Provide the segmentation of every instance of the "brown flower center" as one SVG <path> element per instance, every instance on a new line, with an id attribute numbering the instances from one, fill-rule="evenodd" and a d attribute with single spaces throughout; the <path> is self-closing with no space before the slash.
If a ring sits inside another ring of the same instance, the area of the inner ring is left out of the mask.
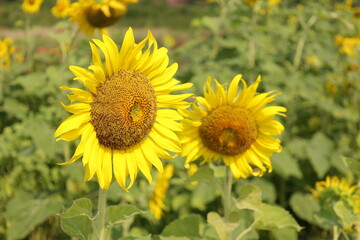
<path id="1" fill-rule="evenodd" d="M 246 151 L 256 139 L 258 131 L 255 121 L 248 110 L 234 106 L 221 106 L 212 111 L 210 114 L 203 119 L 202 124 L 199 129 L 200 136 L 205 146 L 215 152 L 226 155 L 236 155 Z"/>
<path id="2" fill-rule="evenodd" d="M 123 150 L 140 142 L 151 130 L 155 121 L 156 115 L 156 95 L 152 86 L 144 74 L 127 70 L 121 70 L 106 79 L 106 81 L 99 86 L 91 104 L 91 123 L 94 127 L 99 143 L 112 149 Z"/>
<path id="3" fill-rule="evenodd" d="M 93 6 L 86 8 L 85 14 L 87 21 L 94 27 L 99 28 L 103 28 L 108 27 L 114 24 L 124 15 L 126 11 L 125 10 L 115 9 L 111 7 L 110 8 L 110 16 L 106 16 L 100 8 L 95 8 Z"/>

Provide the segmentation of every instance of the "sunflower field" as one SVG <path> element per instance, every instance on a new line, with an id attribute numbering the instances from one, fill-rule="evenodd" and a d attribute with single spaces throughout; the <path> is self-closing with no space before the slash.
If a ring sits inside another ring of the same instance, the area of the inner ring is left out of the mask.
<path id="1" fill-rule="evenodd" d="M 0 239 L 155 240 L 360 240 L 360 0 L 51 0 L 2 0 L 0 4 Z"/>

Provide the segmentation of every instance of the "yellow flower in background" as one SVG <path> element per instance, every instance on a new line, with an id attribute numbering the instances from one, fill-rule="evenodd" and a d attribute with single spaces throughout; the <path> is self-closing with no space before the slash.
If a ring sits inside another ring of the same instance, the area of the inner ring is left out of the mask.
<path id="1" fill-rule="evenodd" d="M 275 100 L 274 97 L 280 94 L 275 91 L 271 91 L 266 93 L 256 94 L 257 88 L 261 80 L 260 76 L 253 85 L 248 86 L 240 74 L 234 77 L 227 90 L 215 80 L 216 90 L 211 87 L 212 79 L 208 77 L 204 89 L 204 97 L 197 97 L 195 102 L 192 105 L 192 110 L 180 110 L 187 119 L 183 119 L 184 130 L 180 136 L 181 141 L 183 145 L 182 156 L 186 156 L 185 167 L 189 167 L 190 163 L 203 156 L 203 163 L 219 159 L 223 159 L 224 163 L 230 167 L 235 178 L 245 178 L 252 175 L 261 176 L 266 171 L 272 171 L 272 166 L 270 160 L 272 153 L 281 151 L 280 140 L 273 137 L 272 135 L 279 135 L 284 129 L 283 125 L 279 122 L 273 119 L 277 115 L 285 116 L 282 112 L 286 112 L 286 108 L 278 106 L 264 106 Z M 241 80 L 243 84 L 243 90 L 238 94 L 238 84 Z"/>
<path id="2" fill-rule="evenodd" d="M 335 43 L 339 48 L 339 52 L 347 55 L 353 57 L 357 56 L 358 51 L 359 53 L 360 47 L 360 38 L 354 37 L 343 37 L 339 35 L 338 34 L 335 38 Z"/>
<path id="3" fill-rule="evenodd" d="M 127 10 L 127 4 L 131 3 L 135 3 L 138 1 L 120 0 L 102 0 L 99 4 L 94 0 L 80 0 L 72 4 L 69 15 L 71 21 L 77 23 L 82 31 L 91 37 L 97 28 L 102 33 L 106 33 L 106 28 L 114 24 L 121 18 L 124 16 Z"/>
<path id="4" fill-rule="evenodd" d="M 55 17 L 60 18 L 64 18 L 68 17 L 71 3 L 70 0 L 57 0 L 57 2 L 53 8 L 51 8 L 51 12 Z"/>
<path id="5" fill-rule="evenodd" d="M 24 0 L 22 4 L 22 8 L 23 12 L 33 14 L 39 11 L 40 8 L 43 1 L 44 0 Z"/>
<path id="6" fill-rule="evenodd" d="M 306 61 L 309 66 L 313 69 L 317 69 L 321 67 L 322 65 L 322 63 L 320 59 L 315 55 L 310 55 L 306 57 Z"/>
<path id="7" fill-rule="evenodd" d="M 355 185 L 352 185 L 343 178 L 340 179 L 336 176 L 331 177 L 327 176 L 325 181 L 320 181 L 315 183 L 315 189 L 310 190 L 314 198 L 318 200 L 322 208 L 326 209 L 328 208 L 332 208 L 334 203 L 338 201 L 343 201 L 346 205 L 352 209 L 355 214 L 360 214 L 360 196 L 354 192 L 359 188 Z"/>
<path id="8" fill-rule="evenodd" d="M 176 39 L 171 35 L 167 34 L 168 35 L 163 36 L 162 41 L 163 45 L 168 48 L 172 48 L 175 47 L 176 43 Z"/>
<path id="9" fill-rule="evenodd" d="M 166 165 L 163 172 L 158 174 L 158 176 L 156 180 L 154 190 L 150 199 L 149 204 L 150 211 L 157 220 L 161 219 L 161 218 L 163 214 L 163 210 L 167 209 L 164 203 L 164 201 L 169 185 L 169 181 L 173 175 L 174 173 L 174 166 L 171 164 L 167 164 L 169 165 Z"/>
<path id="10" fill-rule="evenodd" d="M 193 94 L 184 94 L 170 95 L 172 91 L 188 89 L 192 84 L 182 84 L 173 77 L 179 66 L 175 63 L 168 67 L 169 59 L 166 48 L 159 48 L 155 39 L 150 31 L 145 39 L 139 43 L 135 43 L 133 31 L 130 27 L 125 36 L 120 51 L 110 37 L 103 35 L 103 41 L 95 39 L 90 43 L 93 64 L 89 66 L 89 70 L 76 66 L 70 66 L 70 70 L 77 76 L 73 79 L 80 81 L 89 91 L 82 90 L 77 88 L 60 87 L 64 90 L 70 90 L 73 94 L 67 96 L 72 103 L 68 105 L 61 104 L 68 111 L 73 114 L 60 125 L 55 133 L 57 140 L 73 141 L 81 136 L 81 140 L 72 158 L 63 164 L 69 164 L 81 158 L 85 169 L 85 180 L 88 181 L 96 177 L 101 188 L 107 189 L 111 183 L 113 174 L 116 180 L 124 190 L 130 189 L 134 182 L 140 169 L 150 183 L 152 182 L 151 169 L 153 165 L 160 173 L 164 169 L 159 157 L 169 159 L 173 157 L 167 152 L 181 152 L 180 143 L 176 132 L 181 131 L 182 127 L 178 120 L 183 119 L 176 109 L 184 109 L 190 105 L 183 100 Z M 105 64 L 103 64 L 98 47 L 102 52 L 105 58 Z"/>
<path id="11" fill-rule="evenodd" d="M 283 0 L 269 0 L 267 1 L 268 5 L 273 6 L 280 5 L 282 1 Z"/>
<path id="12" fill-rule="evenodd" d="M 11 57 L 15 50 L 15 48 L 13 44 L 13 40 L 10 38 L 5 38 L 2 40 L 0 40 L 0 70 L 2 70 L 9 69 L 11 66 Z"/>

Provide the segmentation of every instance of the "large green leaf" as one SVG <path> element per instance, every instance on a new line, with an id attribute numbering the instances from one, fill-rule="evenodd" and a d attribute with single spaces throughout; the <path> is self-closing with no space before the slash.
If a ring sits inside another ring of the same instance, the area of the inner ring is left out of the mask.
<path id="1" fill-rule="evenodd" d="M 314 216 L 315 212 L 319 211 L 320 209 L 318 202 L 313 199 L 311 199 L 311 195 L 309 194 L 305 194 L 297 192 L 292 195 L 290 199 L 290 205 L 292 209 L 296 214 L 299 217 L 311 223 L 315 223 L 315 219 Z"/>
<path id="2" fill-rule="evenodd" d="M 351 227 L 356 224 L 359 224 L 360 222 L 360 218 L 359 216 L 354 214 L 352 210 L 352 209 L 345 205 L 343 201 L 339 201 L 335 204 L 334 209 L 334 210 L 336 214 L 341 220 L 341 224 L 343 229 L 346 229 Z"/>
<path id="3" fill-rule="evenodd" d="M 229 235 L 238 224 L 236 223 L 225 222 L 223 218 L 218 214 L 214 212 L 209 212 L 207 216 L 207 222 L 214 227 L 218 236 L 220 240 L 225 240 L 229 239 Z"/>
<path id="4" fill-rule="evenodd" d="M 142 211 L 135 207 L 130 205 L 124 205 L 122 206 L 109 206 L 106 211 L 107 217 L 107 222 L 111 227 L 111 225 L 120 224 L 124 222 L 128 219 L 128 217 L 141 213 Z"/>
<path id="5" fill-rule="evenodd" d="M 187 179 L 188 182 L 199 181 L 207 182 L 211 182 L 215 180 L 214 177 L 214 171 L 209 167 L 202 167 L 198 169 L 192 176 Z"/>
<path id="6" fill-rule="evenodd" d="M 69 208 L 62 214 L 60 215 L 64 218 L 70 218 L 76 216 L 83 215 L 81 216 L 86 216 L 90 219 L 91 218 L 93 218 L 92 207 L 92 203 L 90 199 L 86 198 L 82 198 L 74 200 L 72 206 Z"/>
<path id="7" fill-rule="evenodd" d="M 33 198 L 32 194 L 25 192 L 18 192 L 11 201 L 10 200 L 6 206 L 6 215 L 8 223 L 7 238 L 8 240 L 23 238 L 28 234 L 38 225 L 51 216 L 55 215 L 57 213 L 61 210 L 61 200 L 57 197 L 50 197 L 41 199 L 37 199 Z"/>
<path id="8" fill-rule="evenodd" d="M 239 209 L 248 209 L 256 211 L 261 211 L 262 204 L 261 193 L 260 189 L 259 188 L 255 186 L 250 184 L 245 184 L 247 185 L 242 186 L 239 192 L 240 197 L 239 198 L 236 203 L 236 207 Z"/>
<path id="9" fill-rule="evenodd" d="M 189 238 L 200 237 L 200 221 L 201 217 L 198 215 L 192 214 L 188 216 L 180 219 L 175 220 L 165 227 L 161 234 L 161 236 L 168 237 L 184 237 Z"/>
<path id="10" fill-rule="evenodd" d="M 64 212 L 61 216 L 61 227 L 65 233 L 73 237 L 74 237 L 86 240 L 91 235 L 92 223 L 94 219 L 92 212 L 92 204 L 90 199 L 85 198 L 81 198 L 74 201 L 71 207 Z"/>
<path id="11" fill-rule="evenodd" d="M 274 171 L 284 178 L 285 179 L 291 176 L 297 177 L 298 178 L 302 178 L 302 173 L 298 164 L 297 160 L 286 151 L 281 151 L 283 152 L 275 154 L 272 158 L 273 167 Z"/>
<path id="12" fill-rule="evenodd" d="M 255 212 L 256 226 L 257 229 L 268 230 L 272 231 L 271 230 L 287 228 L 293 228 L 298 231 L 302 230 L 301 229 L 301 228 L 294 218 L 291 215 L 288 211 L 278 206 L 263 203 L 262 206 L 262 211 L 260 212 Z"/>
<path id="13" fill-rule="evenodd" d="M 298 238 L 298 234 L 296 230 L 297 229 L 291 228 L 284 228 L 282 229 L 276 229 L 271 231 L 271 233 L 275 240 L 297 240 Z"/>
<path id="14" fill-rule="evenodd" d="M 323 178 L 327 171 L 329 170 L 330 166 L 331 155 L 333 151 L 334 143 L 327 137 L 321 132 L 319 132 L 314 135 L 306 149 L 307 151 L 310 162 L 319 178 Z"/>

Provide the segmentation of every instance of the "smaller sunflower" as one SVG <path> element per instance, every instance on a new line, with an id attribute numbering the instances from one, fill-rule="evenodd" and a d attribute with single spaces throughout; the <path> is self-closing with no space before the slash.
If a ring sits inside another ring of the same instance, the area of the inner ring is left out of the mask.
<path id="1" fill-rule="evenodd" d="M 70 0 L 57 0 L 57 2 L 53 8 L 51 8 L 51 12 L 55 17 L 60 18 L 64 18 L 68 17 L 71 4 Z"/>
<path id="2" fill-rule="evenodd" d="M 22 4 L 22 8 L 23 12 L 31 14 L 37 13 L 39 10 L 43 1 L 44 0 L 24 0 Z"/>
<path id="3" fill-rule="evenodd" d="M 173 176 L 174 172 L 174 166 L 171 164 L 167 164 L 169 165 L 166 165 L 163 172 L 158 174 L 155 185 L 149 204 L 150 211 L 158 221 L 161 217 L 163 214 L 163 210 L 167 209 L 164 203 L 164 198 L 165 200 L 167 190 L 169 186 L 169 179 Z"/>
<path id="4" fill-rule="evenodd" d="M 80 0 L 71 5 L 70 13 L 69 13 L 71 21 L 77 23 L 82 31 L 91 37 L 93 35 L 95 30 L 98 29 L 102 33 L 106 33 L 108 27 L 116 23 L 120 19 L 124 16 L 127 11 L 127 4 L 131 3 L 135 3 L 138 1 L 114 0 L 102 0 L 99 4 L 94 0 Z"/>
<path id="5" fill-rule="evenodd" d="M 11 59 L 13 54 L 15 50 L 15 48 L 13 45 L 13 40 L 10 38 L 6 38 L 2 40 L 0 40 L 0 70 L 2 70 L 9 69 L 11 65 Z"/>
<path id="6" fill-rule="evenodd" d="M 252 175 L 260 176 L 267 171 L 272 172 L 272 166 L 269 158 L 274 152 L 281 152 L 280 140 L 271 135 L 279 135 L 284 129 L 283 125 L 279 122 L 273 119 L 277 115 L 285 116 L 282 112 L 286 112 L 286 108 L 278 106 L 269 106 L 265 107 L 265 105 L 275 100 L 274 97 L 280 94 L 275 91 L 271 91 L 266 93 L 256 94 L 257 89 L 261 80 L 259 76 L 256 82 L 248 87 L 241 74 L 234 77 L 227 90 L 215 80 L 216 90 L 211 87 L 212 79 L 208 78 L 204 87 L 204 97 L 197 97 L 195 102 L 192 105 L 192 110 L 181 110 L 182 114 L 187 118 L 182 120 L 184 130 L 181 134 L 181 141 L 183 145 L 182 156 L 186 156 L 185 167 L 189 167 L 190 163 L 201 157 L 204 159 L 203 163 L 212 161 L 218 159 L 223 159 L 224 163 L 230 167 L 235 178 L 246 178 Z M 243 84 L 243 90 L 238 94 L 238 84 L 241 80 Z"/>
<path id="7" fill-rule="evenodd" d="M 340 179 L 336 176 L 331 177 L 327 175 L 325 181 L 320 181 L 315 183 L 315 189 L 310 190 L 313 195 L 313 197 L 319 201 L 320 205 L 323 209 L 332 209 L 335 202 L 342 201 L 346 204 L 345 205 L 352 209 L 355 214 L 360 214 L 360 195 L 354 192 L 358 189 L 358 185 L 352 185 L 343 178 Z"/>

